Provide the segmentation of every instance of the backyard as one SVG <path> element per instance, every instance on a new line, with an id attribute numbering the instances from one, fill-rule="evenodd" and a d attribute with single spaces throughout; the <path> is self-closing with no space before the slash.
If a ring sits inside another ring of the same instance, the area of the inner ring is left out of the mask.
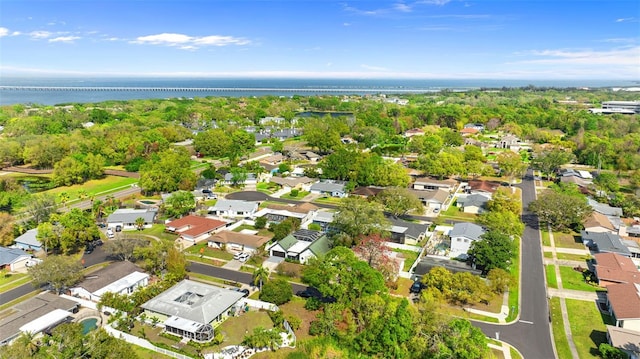
<path id="1" fill-rule="evenodd" d="M 402 255 L 405 259 L 404 264 L 404 266 L 401 271 L 408 272 L 409 270 L 416 260 L 418 258 L 419 252 L 417 252 L 409 250 L 397 249 L 393 249 L 393 251 L 402 254 Z"/>
<path id="2" fill-rule="evenodd" d="M 243 230 L 247 230 L 256 231 L 256 228 L 253 225 L 243 224 L 232 230 L 235 232 L 240 232 Z M 272 236 L 273 238 L 273 233 L 267 229 L 266 228 L 262 228 L 262 229 L 257 230 L 258 231 L 257 235 L 271 238 Z"/>
<path id="3" fill-rule="evenodd" d="M 478 215 L 471 213 L 466 213 L 456 206 L 454 201 L 449 207 L 446 211 L 440 213 L 439 218 L 444 219 L 454 219 L 464 221 L 474 222 Z"/>

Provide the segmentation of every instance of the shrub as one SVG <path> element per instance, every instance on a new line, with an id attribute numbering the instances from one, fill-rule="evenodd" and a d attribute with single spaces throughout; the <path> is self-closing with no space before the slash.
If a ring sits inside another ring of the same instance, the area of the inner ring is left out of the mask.
<path id="1" fill-rule="evenodd" d="M 291 196 L 293 197 L 297 197 L 299 194 L 299 190 L 297 189 L 292 189 L 290 193 Z"/>
<path id="2" fill-rule="evenodd" d="M 263 285 L 262 289 L 259 296 L 260 300 L 261 300 L 279 305 L 289 302 L 293 295 L 292 288 L 290 283 L 283 279 L 277 279 L 275 280 L 269 281 Z"/>
<path id="3" fill-rule="evenodd" d="M 311 297 L 312 298 L 308 298 L 305 303 L 304 308 L 309 311 L 313 311 L 318 310 L 322 307 L 322 303 L 319 299 Z"/>
<path id="4" fill-rule="evenodd" d="M 299 329 L 302 322 L 302 320 L 298 317 L 294 315 L 291 315 L 287 316 L 287 321 L 293 330 L 297 330 Z"/>
<path id="5" fill-rule="evenodd" d="M 267 219 L 264 215 L 263 217 L 260 217 L 256 218 L 254 226 L 255 229 L 262 229 L 266 227 Z"/>

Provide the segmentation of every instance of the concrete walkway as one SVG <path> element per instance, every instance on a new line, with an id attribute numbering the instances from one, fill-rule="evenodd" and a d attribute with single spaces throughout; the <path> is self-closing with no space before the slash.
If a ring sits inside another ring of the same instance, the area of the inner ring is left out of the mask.
<path id="1" fill-rule="evenodd" d="M 543 251 L 547 252 L 562 253 L 568 254 L 585 255 L 590 255 L 590 252 L 586 249 L 566 248 L 556 247 L 555 248 L 554 243 L 551 239 L 551 246 L 545 246 L 543 247 Z M 550 237 L 554 236 L 553 235 L 551 231 L 550 233 Z"/>
<path id="2" fill-rule="evenodd" d="M 505 359 L 512 359 L 511 352 L 510 350 L 511 346 L 505 342 L 500 342 L 503 344 L 500 346 L 492 343 L 488 343 L 489 348 L 491 348 L 497 350 L 502 351 L 503 355 Z"/>
<path id="3" fill-rule="evenodd" d="M 508 296 L 508 292 L 503 293 L 503 302 L 501 308 L 500 313 L 489 312 L 475 309 L 471 308 L 464 308 L 465 311 L 476 314 L 498 319 L 498 322 L 502 324 L 506 324 L 506 319 L 509 315 Z"/>
<path id="4" fill-rule="evenodd" d="M 593 292 L 580 291 L 574 290 L 562 289 L 548 288 L 548 292 L 549 296 L 562 298 L 565 299 L 571 299 L 587 301 L 595 301 L 599 299 L 597 293 Z"/>

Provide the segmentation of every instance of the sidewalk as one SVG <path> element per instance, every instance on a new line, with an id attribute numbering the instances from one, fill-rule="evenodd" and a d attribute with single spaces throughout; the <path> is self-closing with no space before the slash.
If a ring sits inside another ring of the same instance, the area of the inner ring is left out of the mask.
<path id="1" fill-rule="evenodd" d="M 548 288 L 548 292 L 549 296 L 553 297 L 557 297 L 567 299 L 572 299 L 588 301 L 594 301 L 598 300 L 598 296 L 596 292 L 577 291 L 575 290 L 562 289 Z"/>

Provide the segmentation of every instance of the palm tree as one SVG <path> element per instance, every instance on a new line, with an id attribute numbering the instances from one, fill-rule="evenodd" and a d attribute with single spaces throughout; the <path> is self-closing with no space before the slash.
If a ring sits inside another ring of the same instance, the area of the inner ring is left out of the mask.
<path id="1" fill-rule="evenodd" d="M 137 217 L 135 221 L 136 228 L 139 230 L 143 230 L 144 228 L 145 223 L 145 219 L 141 217 Z"/>
<path id="2" fill-rule="evenodd" d="M 70 197 L 68 193 L 66 192 L 61 192 L 58 196 L 61 203 L 64 207 L 66 207 L 66 203 L 69 201 Z"/>
<path id="3" fill-rule="evenodd" d="M 31 357 L 37 353 L 39 349 L 38 344 L 34 340 L 35 335 L 31 331 L 26 331 L 21 334 L 16 340 L 17 346 L 25 348 L 25 354 L 27 354 Z"/>
<path id="4" fill-rule="evenodd" d="M 261 291 L 263 283 L 267 281 L 268 281 L 270 273 L 268 269 L 262 266 L 261 266 L 254 271 L 253 276 L 253 282 L 254 286 L 259 284 L 259 288 Z"/>

